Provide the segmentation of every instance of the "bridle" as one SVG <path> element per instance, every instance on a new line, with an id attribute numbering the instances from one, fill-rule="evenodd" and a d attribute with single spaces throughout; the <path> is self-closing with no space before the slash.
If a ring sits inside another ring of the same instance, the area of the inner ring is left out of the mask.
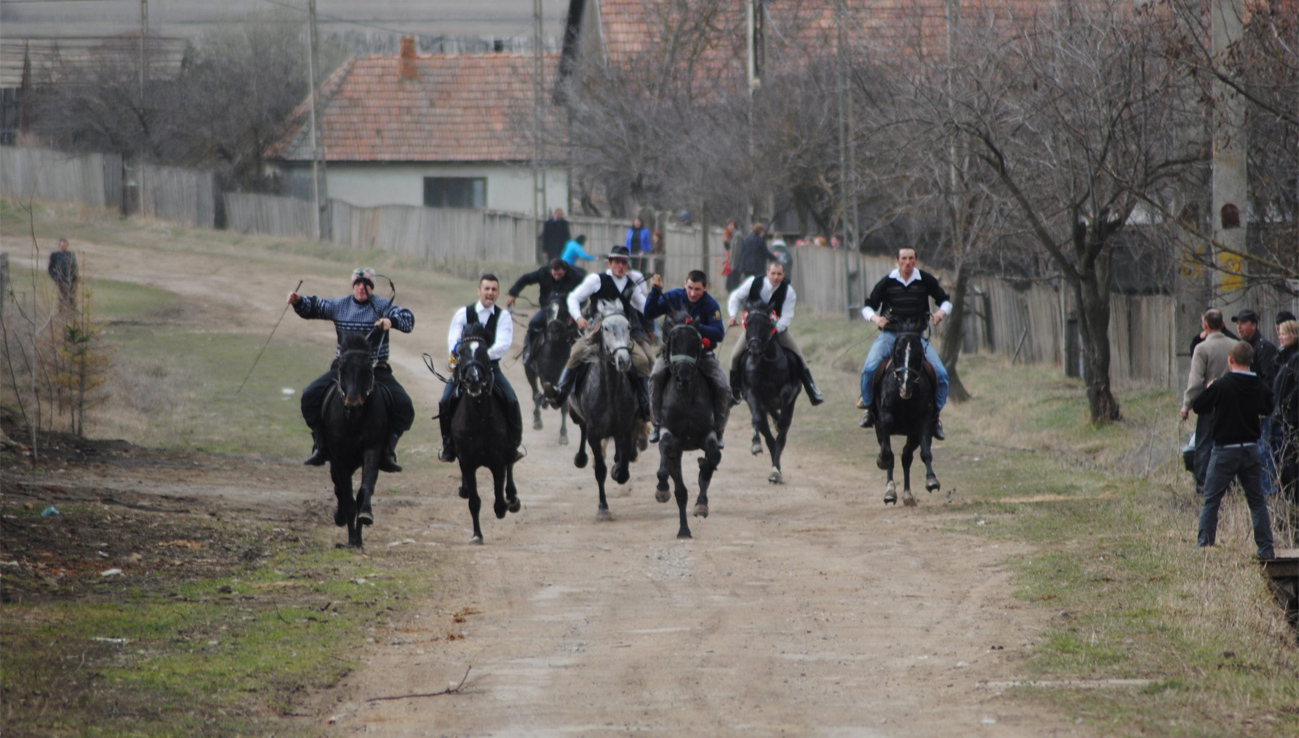
<path id="1" fill-rule="evenodd" d="M 684 322 L 674 325 L 668 333 L 668 359 L 670 365 L 674 366 L 684 363 L 697 365 L 703 353 L 702 336 L 688 316 Z M 694 336 L 696 340 L 694 344 L 696 351 L 693 355 L 686 353 L 677 353 L 677 347 L 679 343 L 679 336 L 685 336 L 687 331 Z"/>
<path id="2" fill-rule="evenodd" d="M 477 367 L 486 378 L 485 385 L 488 395 L 494 390 L 495 374 L 491 369 L 488 362 L 484 362 L 478 355 L 484 339 L 477 337 L 463 338 L 458 347 L 460 358 L 457 362 L 454 376 L 457 383 L 466 388 L 465 375 L 471 367 Z M 470 393 L 473 397 L 482 393 L 481 389 L 478 393 Z"/>
<path id="3" fill-rule="evenodd" d="M 777 332 L 778 317 L 774 312 L 760 311 L 749 311 L 745 310 L 742 319 L 742 324 L 747 333 L 749 319 L 751 314 L 756 319 L 765 319 L 770 325 L 770 330 L 766 340 L 762 341 L 762 351 L 760 355 L 765 362 L 773 362 L 777 360 L 778 356 L 772 341 Z"/>
<path id="4" fill-rule="evenodd" d="M 369 383 L 363 394 L 363 400 L 368 398 L 373 391 L 375 384 L 374 374 L 373 371 L 377 362 L 373 359 L 373 353 L 368 349 L 351 349 L 343 351 L 339 353 L 339 365 L 336 371 L 335 382 L 344 398 L 346 398 L 346 389 L 343 385 L 342 378 L 342 372 L 347 363 L 346 357 L 356 355 L 366 355 L 369 359 L 370 372 Z"/>

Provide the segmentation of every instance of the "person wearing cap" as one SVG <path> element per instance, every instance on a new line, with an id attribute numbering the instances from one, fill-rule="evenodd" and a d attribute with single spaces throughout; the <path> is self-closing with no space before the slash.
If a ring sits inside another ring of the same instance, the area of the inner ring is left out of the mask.
<path id="1" fill-rule="evenodd" d="M 745 302 L 760 300 L 768 304 L 777 315 L 775 340 L 786 350 L 796 356 L 802 367 L 801 381 L 813 407 L 825 401 L 815 384 L 808 364 L 788 330 L 794 317 L 797 293 L 785 278 L 786 272 L 782 263 L 773 259 L 768 265 L 765 277 L 749 277 L 730 292 L 728 301 L 729 325 L 738 326 Z M 732 403 L 736 405 L 743 401 L 742 389 L 743 369 L 747 348 L 746 337 L 742 332 L 733 351 L 730 368 Z"/>
<path id="2" fill-rule="evenodd" d="M 646 302 L 645 315 L 650 319 L 684 310 L 700 334 L 704 351 L 697 364 L 698 372 L 712 384 L 714 427 L 720 448 L 724 448 L 723 435 L 729 417 L 731 392 L 725 373 L 716 357 L 713 348 L 721 346 L 726 333 L 719 304 L 707 291 L 708 281 L 706 273 L 700 270 L 692 270 L 687 275 L 684 287 L 664 292 L 662 276 L 655 273 L 651 279 L 651 290 Z M 671 373 L 663 352 L 655 360 L 650 379 L 651 412 L 655 420 L 649 442 L 658 442 L 663 398 Z"/>
<path id="3" fill-rule="evenodd" d="M 923 323 L 931 320 L 935 326 L 953 309 L 949 297 L 934 275 L 917 269 L 916 249 L 903 247 L 898 250 L 897 262 L 898 267 L 874 286 L 861 312 L 864 318 L 878 326 L 880 332 L 868 352 L 860 376 L 861 396 L 857 407 L 864 411 L 858 424 L 863 428 L 874 427 L 875 421 L 872 411 L 875 371 L 890 355 L 896 341 L 898 326 L 909 323 Z M 923 340 L 926 361 L 933 367 L 937 380 L 933 426 L 933 438 L 944 441 L 945 437 L 939 414 L 945 405 L 949 386 L 948 374 L 937 352 L 928 340 Z M 931 318 L 929 310 L 930 298 L 938 305 Z"/>
<path id="4" fill-rule="evenodd" d="M 1274 558 L 1273 539 L 1269 514 L 1262 487 L 1263 470 L 1258 444 L 1261 416 L 1269 415 L 1273 408 L 1272 390 L 1249 368 L 1254 358 L 1251 346 L 1246 341 L 1234 341 L 1228 352 L 1228 373 L 1212 383 L 1196 396 L 1190 406 L 1198 415 L 1210 417 L 1214 445 L 1207 474 L 1197 539 L 1198 547 L 1215 546 L 1220 503 L 1231 482 L 1238 479 L 1250 510 L 1257 556 L 1261 559 Z"/>
<path id="5" fill-rule="evenodd" d="M 506 420 L 509 427 L 510 440 L 515 448 L 515 462 L 523 458 L 520 448 L 522 437 L 522 419 L 521 410 L 516 394 L 500 367 L 500 360 L 509 352 L 513 337 L 513 321 L 509 311 L 495 304 L 499 293 L 499 281 L 494 274 L 488 273 L 480 277 L 477 301 L 455 311 L 452 316 L 447 335 L 448 352 L 454 364 L 460 342 L 466 327 L 471 324 L 481 324 L 485 327 L 490 344 L 487 353 L 494 379 L 494 386 L 506 402 Z M 456 452 L 452 438 L 451 425 L 460 396 L 454 382 L 447 382 L 440 402 L 438 415 L 443 444 L 438 456 L 439 460 L 449 463 L 456 460 Z"/>
<path id="6" fill-rule="evenodd" d="M 1201 321 L 1204 340 L 1197 345 L 1192 354 L 1188 381 L 1179 415 L 1181 420 L 1188 420 L 1193 401 L 1213 381 L 1227 373 L 1227 359 L 1229 351 L 1236 341 L 1223 334 L 1224 322 L 1221 310 L 1210 308 L 1203 313 Z M 1192 467 L 1198 495 L 1203 493 L 1213 443 L 1212 430 L 1212 416 L 1208 414 L 1198 414 L 1195 431 L 1195 445 Z"/>
<path id="7" fill-rule="evenodd" d="M 314 446 L 312 455 L 303 464 L 321 467 L 327 460 L 321 417 L 324 395 L 335 378 L 343 334 L 366 335 L 370 342 L 375 381 L 388 391 L 392 400 L 390 421 L 394 432 L 380 460 L 379 470 L 392 473 L 403 470 L 396 462 L 395 447 L 400 436 L 410 428 L 415 417 L 411 398 L 393 375 L 389 361 L 388 331 L 393 328 L 405 333 L 412 332 L 415 320 L 412 312 L 374 294 L 374 270 L 366 268 L 358 268 L 352 272 L 352 295 L 334 298 L 324 298 L 300 295 L 295 291 L 289 292 L 287 301 L 301 318 L 332 320 L 340 343 L 330 370 L 311 383 L 302 393 L 301 406 L 303 417 L 312 433 Z"/>
<path id="8" fill-rule="evenodd" d="M 586 275 L 585 271 L 569 264 L 560 258 L 553 258 L 547 266 L 520 276 L 508 291 L 504 304 L 505 309 L 511 308 L 523 290 L 529 286 L 536 284 L 539 288 L 538 305 L 539 309 L 535 311 L 528 324 L 523 351 L 523 363 L 528 363 L 533 348 L 544 331 L 547 318 L 546 307 L 555 295 L 563 298 L 581 283 Z"/>
<path id="9" fill-rule="evenodd" d="M 1258 328 L 1258 315 L 1254 310 L 1246 308 L 1238 312 L 1232 319 L 1236 326 L 1240 339 L 1250 344 L 1255 355 L 1249 369 L 1259 376 L 1268 387 L 1272 387 L 1276 373 L 1277 347 L 1262 335 Z M 1273 482 L 1276 471 L 1271 452 L 1272 431 L 1270 418 L 1263 418 L 1259 443 L 1260 452 L 1263 463 L 1263 490 L 1265 496 L 1271 496 L 1275 491 Z"/>
<path id="10" fill-rule="evenodd" d="M 581 314 L 580 305 L 589 299 L 592 309 L 601 301 L 620 302 L 632 330 L 631 352 L 634 372 L 633 383 L 641 415 L 647 421 L 651 419 L 648 384 L 651 366 L 650 352 L 644 342 L 643 333 L 639 338 L 637 326 L 644 314 L 646 295 L 640 290 L 630 270 L 629 250 L 622 246 L 614 246 L 606 257 L 608 268 L 604 273 L 590 273 L 567 297 L 570 315 L 576 315 L 579 329 L 586 330 L 590 321 Z M 576 341 L 557 385 L 546 383 L 543 387 L 547 398 L 555 408 L 561 407 L 570 394 L 576 370 L 598 351 L 596 335 L 592 334 Z"/>

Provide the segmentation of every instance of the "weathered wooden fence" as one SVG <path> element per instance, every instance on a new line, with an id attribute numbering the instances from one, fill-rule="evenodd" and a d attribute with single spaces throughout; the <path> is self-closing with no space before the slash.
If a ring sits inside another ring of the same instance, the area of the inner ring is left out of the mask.
<path id="1" fill-rule="evenodd" d="M 39 148 L 0 146 L 0 195 L 22 199 L 33 198 L 85 204 L 97 207 L 120 207 L 122 200 L 122 162 L 119 156 L 108 154 L 91 154 L 71 155 L 61 152 Z"/>
<path id="2" fill-rule="evenodd" d="M 136 166 L 133 171 L 138 179 L 140 212 L 146 216 L 208 228 L 214 228 L 216 224 L 216 184 L 213 172 L 149 164 Z"/>

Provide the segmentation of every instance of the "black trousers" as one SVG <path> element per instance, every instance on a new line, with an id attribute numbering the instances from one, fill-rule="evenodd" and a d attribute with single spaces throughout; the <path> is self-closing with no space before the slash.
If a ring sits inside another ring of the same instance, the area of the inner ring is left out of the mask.
<path id="1" fill-rule="evenodd" d="M 414 418 L 414 410 L 412 401 L 408 394 L 393 375 L 390 366 L 385 363 L 377 365 L 374 370 L 376 384 L 388 391 L 392 399 L 389 411 L 393 432 L 398 435 L 404 433 L 412 426 Z M 301 401 L 301 409 L 304 420 L 310 429 L 315 430 L 320 423 L 324 397 L 330 385 L 335 380 L 338 362 L 336 359 L 331 365 L 330 370 L 316 379 L 303 390 Z"/>

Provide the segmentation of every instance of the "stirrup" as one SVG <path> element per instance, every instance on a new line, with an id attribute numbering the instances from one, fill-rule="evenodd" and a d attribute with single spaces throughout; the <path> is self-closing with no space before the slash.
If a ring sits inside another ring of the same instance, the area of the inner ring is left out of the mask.
<path id="1" fill-rule="evenodd" d="M 940 441 L 945 440 L 945 434 L 943 430 L 940 418 L 935 415 L 931 434 L 932 438 Z"/>

